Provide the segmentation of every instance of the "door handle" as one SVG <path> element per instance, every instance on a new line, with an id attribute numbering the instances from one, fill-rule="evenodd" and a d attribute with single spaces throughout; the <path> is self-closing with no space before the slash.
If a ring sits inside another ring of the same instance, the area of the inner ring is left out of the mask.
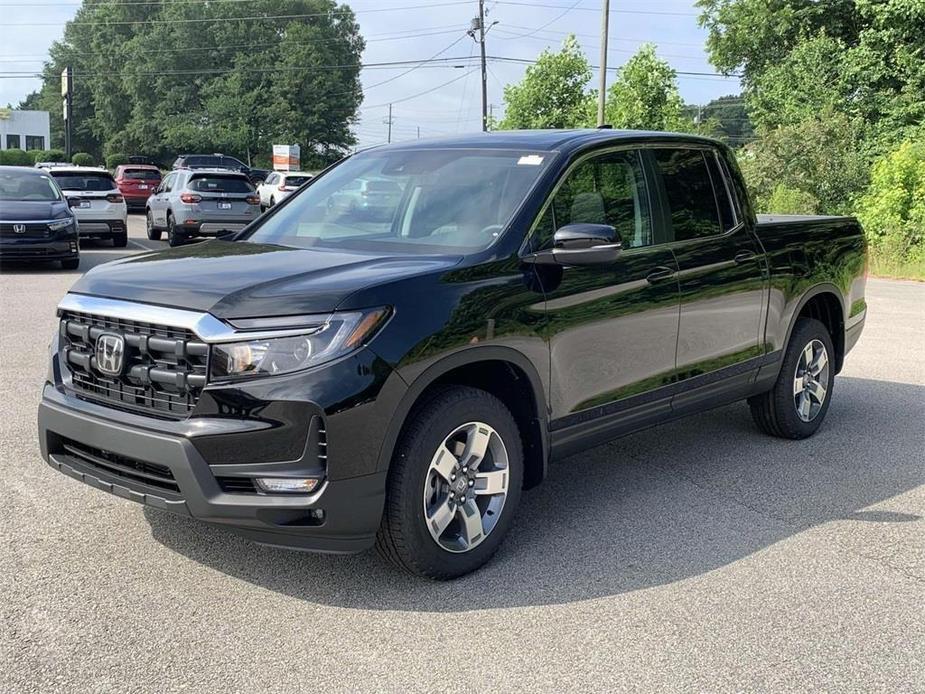
<path id="1" fill-rule="evenodd" d="M 675 274 L 674 270 L 668 267 L 660 266 L 655 268 L 646 276 L 646 280 L 651 284 L 654 284 L 664 280 L 672 278 Z"/>
<path id="2" fill-rule="evenodd" d="M 733 260 L 737 264 L 743 264 L 751 261 L 755 259 L 757 255 L 752 251 L 746 250 L 740 252 L 735 255 Z"/>

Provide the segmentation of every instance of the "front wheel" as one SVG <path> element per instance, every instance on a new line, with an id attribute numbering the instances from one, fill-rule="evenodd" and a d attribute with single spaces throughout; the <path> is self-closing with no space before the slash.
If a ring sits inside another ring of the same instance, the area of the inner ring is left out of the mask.
<path id="1" fill-rule="evenodd" d="M 767 392 L 749 399 L 750 409 L 754 420 L 761 430 L 770 435 L 791 439 L 802 439 L 811 436 L 822 424 L 831 401 L 835 372 L 835 354 L 832 339 L 825 325 L 816 319 L 802 318 L 796 323 L 785 353 L 781 370 L 773 388 Z"/>
<path id="2" fill-rule="evenodd" d="M 476 570 L 488 561 L 500 545 L 512 522 L 520 496 L 523 477 L 523 456 L 520 432 L 507 407 L 488 392 L 468 387 L 450 387 L 437 392 L 413 410 L 395 452 L 389 475 L 384 516 L 377 536 L 376 547 L 382 556 L 408 572 L 438 580 L 452 579 Z"/>
<path id="3" fill-rule="evenodd" d="M 67 270 L 74 270 L 78 269 L 80 261 L 80 257 L 74 257 L 76 258 L 71 258 L 60 261 L 62 269 Z"/>

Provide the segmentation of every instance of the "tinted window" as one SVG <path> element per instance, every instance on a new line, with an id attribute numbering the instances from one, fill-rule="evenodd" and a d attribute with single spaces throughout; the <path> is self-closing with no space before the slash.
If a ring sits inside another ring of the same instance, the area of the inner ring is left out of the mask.
<path id="1" fill-rule="evenodd" d="M 662 180 L 669 207 L 675 240 L 684 240 L 721 234 L 721 225 L 719 220 L 714 192 L 704 154 L 701 150 L 654 149 L 654 155 Z"/>
<path id="2" fill-rule="evenodd" d="M 311 179 L 311 177 L 305 176 L 286 176 L 285 181 L 285 186 L 293 186 L 297 187 L 302 185 Z"/>
<path id="3" fill-rule="evenodd" d="M 546 166 L 551 155 L 524 151 L 449 149 L 412 150 L 362 152 L 349 158 L 313 183 L 250 234 L 248 240 L 261 243 L 273 243 L 303 247 L 345 247 L 375 251 L 408 253 L 463 252 L 485 248 L 495 241 Z"/>
<path id="4" fill-rule="evenodd" d="M 614 227 L 624 246 L 628 248 L 651 245 L 653 241 L 645 179 L 638 152 L 627 151 L 601 155 L 587 160 L 572 170 L 557 192 L 552 204 L 554 227 L 559 228 L 568 224 L 581 223 L 606 224 Z M 549 236 L 540 240 L 540 248 L 551 246 L 552 225 L 545 219 L 542 232 Z"/>
<path id="5" fill-rule="evenodd" d="M 116 188 L 115 182 L 111 175 L 103 173 L 93 173 L 71 172 L 52 171 L 52 175 L 55 179 L 62 190 L 91 192 L 96 191 L 108 191 Z"/>
<path id="6" fill-rule="evenodd" d="M 705 157 L 709 168 L 722 228 L 725 232 L 736 226 L 737 222 L 734 214 L 726 180 L 715 153 L 705 153 Z"/>
<path id="7" fill-rule="evenodd" d="M 164 192 L 170 192 L 172 189 L 177 177 L 177 173 L 171 173 L 164 179 L 162 183 Z"/>
<path id="8" fill-rule="evenodd" d="M 123 178 L 131 180 L 146 180 L 150 181 L 155 180 L 160 180 L 161 177 L 158 171 L 147 169 L 127 169 L 123 171 Z"/>
<path id="9" fill-rule="evenodd" d="M 191 179 L 188 185 L 189 189 L 199 192 L 212 193 L 248 193 L 254 190 L 252 186 L 246 179 L 235 176 L 198 176 Z"/>

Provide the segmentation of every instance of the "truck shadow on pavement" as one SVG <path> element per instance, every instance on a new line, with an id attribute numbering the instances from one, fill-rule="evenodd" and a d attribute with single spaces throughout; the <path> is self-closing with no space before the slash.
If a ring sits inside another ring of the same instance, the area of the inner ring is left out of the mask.
<path id="1" fill-rule="evenodd" d="M 925 388 L 917 385 L 839 377 L 826 423 L 814 438 L 797 442 L 769 438 L 756 431 L 744 402 L 626 437 L 555 464 L 543 486 L 524 494 L 513 529 L 493 560 L 479 572 L 450 583 L 432 582 L 402 574 L 379 559 L 373 551 L 353 556 L 314 555 L 262 547 L 196 521 L 148 509 L 144 510 L 156 541 L 197 562 L 262 587 L 315 603 L 359 609 L 447 612 L 574 602 L 662 585 L 704 574 L 742 559 L 802 531 L 833 521 L 874 523 L 923 522 L 919 515 L 893 510 L 863 510 L 925 483 L 925 455 L 920 428 L 925 410 Z"/>

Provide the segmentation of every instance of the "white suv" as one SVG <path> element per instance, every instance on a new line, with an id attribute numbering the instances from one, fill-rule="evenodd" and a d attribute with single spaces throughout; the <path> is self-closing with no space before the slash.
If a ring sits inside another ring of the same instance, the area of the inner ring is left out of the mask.
<path id="1" fill-rule="evenodd" d="M 267 177 L 257 188 L 260 199 L 261 210 L 265 210 L 280 202 L 317 175 L 311 172 L 293 171 L 295 172 L 272 172 Z"/>
<path id="2" fill-rule="evenodd" d="M 115 247 L 125 247 L 127 243 L 127 206 L 112 175 L 104 168 L 68 166 L 48 169 L 48 173 L 53 177 L 65 196 L 77 219 L 80 238 L 104 238 L 111 239 Z"/>

